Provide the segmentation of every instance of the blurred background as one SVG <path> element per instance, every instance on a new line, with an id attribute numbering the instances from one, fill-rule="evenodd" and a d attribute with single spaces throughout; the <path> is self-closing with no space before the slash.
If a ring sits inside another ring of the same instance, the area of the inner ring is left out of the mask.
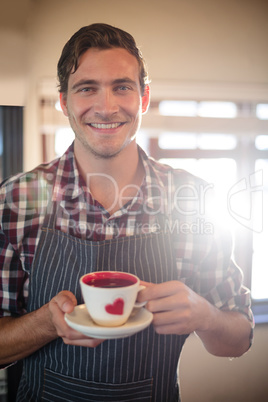
<path id="1" fill-rule="evenodd" d="M 150 155 L 176 167 L 189 170 L 212 183 L 225 220 L 233 231 L 235 242 L 235 259 L 244 271 L 244 283 L 252 289 L 253 306 L 256 323 L 255 340 L 251 351 L 239 359 L 216 358 L 207 353 L 195 335 L 190 336 L 184 348 L 179 369 L 183 402 L 221 402 L 262 402 L 268 398 L 268 273 L 266 249 L 268 238 L 268 101 L 268 4 L 267 0 L 166 0 L 112 0 L 0 0 L 0 179 L 21 171 L 28 170 L 63 153 L 73 139 L 73 134 L 58 105 L 56 66 L 63 46 L 73 33 L 81 27 L 96 22 L 105 22 L 126 30 L 133 35 L 146 60 L 151 81 L 151 106 L 143 121 L 138 141 Z M 6 370 L 0 373 L 0 400 L 6 400 L 7 379 Z M 17 374 L 9 379 L 14 385 Z"/>

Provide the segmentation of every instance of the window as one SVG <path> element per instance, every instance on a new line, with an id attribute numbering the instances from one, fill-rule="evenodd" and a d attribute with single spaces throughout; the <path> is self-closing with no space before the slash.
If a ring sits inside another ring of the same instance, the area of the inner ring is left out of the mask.
<path id="1" fill-rule="evenodd" d="M 158 144 L 161 149 L 196 149 L 197 147 L 197 138 L 196 134 L 190 133 L 163 132 L 159 137 Z"/>
<path id="2" fill-rule="evenodd" d="M 202 117 L 219 118 L 235 118 L 237 115 L 237 106 L 234 102 L 204 101 L 200 102 L 194 101 L 188 101 L 164 100 L 159 103 L 159 114 L 166 116 L 185 116 L 191 117 L 198 116 Z M 265 108 L 266 105 L 258 105 L 257 111 L 258 109 L 261 116 L 266 115 L 267 111 Z"/>
<path id="3" fill-rule="evenodd" d="M 159 103 L 159 112 L 161 115 L 168 116 L 195 116 L 197 115 L 198 107 L 198 103 L 194 101 L 172 101 L 164 100 Z"/>
<path id="4" fill-rule="evenodd" d="M 215 159 L 211 158 L 207 159 L 189 159 L 187 158 L 182 160 L 173 158 L 173 159 L 164 158 L 159 161 L 168 164 L 175 168 L 178 168 L 186 170 L 197 176 L 201 177 L 210 184 L 213 184 L 213 188 L 215 203 L 219 209 L 224 213 L 219 219 L 220 220 L 228 218 L 228 206 L 226 200 L 226 195 L 229 189 L 232 185 L 237 173 L 236 164 L 235 160 L 228 158 L 223 158 Z M 231 220 L 229 219 L 230 224 L 232 224 Z"/>
<path id="5" fill-rule="evenodd" d="M 208 134 L 204 133 L 200 134 L 189 133 L 173 132 L 165 132 L 160 134 L 158 142 L 159 147 L 163 149 L 201 149 L 222 150 L 235 149 L 237 144 L 237 139 L 235 135 L 225 134 L 215 133 L 217 134 Z"/>
<path id="6" fill-rule="evenodd" d="M 268 104 L 257 104 L 256 109 L 256 114 L 257 118 L 259 118 L 261 120 L 268 120 Z"/>
<path id="7" fill-rule="evenodd" d="M 61 156 L 71 144 L 73 142 L 74 138 L 74 134 L 73 130 L 69 127 L 61 127 L 63 128 L 58 128 L 55 133 L 55 152 L 56 156 Z"/>
<path id="8" fill-rule="evenodd" d="M 237 106 L 232 102 L 200 102 L 199 105 L 198 111 L 198 115 L 202 117 L 221 118 L 235 118 L 237 115 Z"/>
<path id="9" fill-rule="evenodd" d="M 261 150 L 268 150 L 268 135 L 260 135 L 256 137 L 255 141 L 255 145 L 256 149 Z"/>
<path id="10" fill-rule="evenodd" d="M 263 125 L 268 118 L 268 104 L 262 103 L 250 103 L 218 102 L 173 100 L 159 102 L 159 115 L 164 116 L 163 126 L 168 126 L 170 121 L 170 129 L 166 131 L 157 129 L 154 137 L 151 128 L 147 150 L 150 155 L 161 161 L 174 167 L 187 170 L 203 178 L 214 185 L 216 201 L 221 207 L 233 231 L 235 239 L 235 259 L 244 271 L 244 283 L 252 289 L 253 307 L 256 322 L 268 322 L 268 279 L 267 256 L 266 248 L 268 243 L 268 125 Z M 218 132 L 212 131 L 217 125 L 221 128 L 225 127 L 227 131 Z M 153 114 L 157 117 L 157 105 L 154 104 Z M 177 118 L 179 131 L 174 130 L 176 122 L 173 118 Z M 249 132 L 248 127 L 254 123 L 254 128 Z M 157 119 L 158 127 L 161 120 Z M 221 119 L 220 124 L 215 121 Z"/>
<path id="11" fill-rule="evenodd" d="M 19 106 L 0 106 L 0 182 L 10 176 L 18 173 L 22 171 L 23 159 L 22 145 L 23 137 L 23 107 Z"/>

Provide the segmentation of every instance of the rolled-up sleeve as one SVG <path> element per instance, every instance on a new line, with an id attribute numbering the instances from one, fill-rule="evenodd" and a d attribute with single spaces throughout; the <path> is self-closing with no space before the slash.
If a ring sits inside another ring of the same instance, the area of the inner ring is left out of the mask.
<path id="1" fill-rule="evenodd" d="M 0 286 L 0 317 L 7 316 L 16 316 L 24 314 L 26 310 L 26 304 L 24 291 L 28 277 L 27 273 L 22 268 L 21 261 L 18 254 L 13 248 L 3 230 L 0 230 L 0 279 L 1 277 Z"/>
<path id="2" fill-rule="evenodd" d="M 201 263 L 198 272 L 198 279 L 195 284 L 196 290 L 210 302 L 218 308 L 223 310 L 238 311 L 246 315 L 253 325 L 254 325 L 253 315 L 251 309 L 251 295 L 249 289 L 243 285 L 243 271 L 237 266 L 232 258 L 232 239 L 229 233 L 223 230 L 219 230 L 214 236 L 208 253 Z"/>

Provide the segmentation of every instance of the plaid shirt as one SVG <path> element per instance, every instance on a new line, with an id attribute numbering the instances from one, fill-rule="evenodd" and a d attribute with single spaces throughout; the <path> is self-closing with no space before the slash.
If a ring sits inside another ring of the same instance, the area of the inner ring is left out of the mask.
<path id="1" fill-rule="evenodd" d="M 62 157 L 48 164 L 43 164 L 30 172 L 17 175 L 5 181 L 1 186 L 0 225 L 0 316 L 21 315 L 26 312 L 27 305 L 29 277 L 35 252 L 38 244 L 43 223 L 52 201 L 58 205 L 56 229 L 77 237 L 92 241 L 100 241 L 113 238 L 143 234 L 163 230 L 171 234 L 177 266 L 178 279 L 208 300 L 218 308 L 230 310 L 238 310 L 245 314 L 252 322 L 252 314 L 250 308 L 250 294 L 247 288 L 242 286 L 242 273 L 230 258 L 232 247 L 230 235 L 218 230 L 216 225 L 205 214 L 204 194 L 208 191 L 208 184 L 186 172 L 163 165 L 150 158 L 139 148 L 145 171 L 145 178 L 135 197 L 122 205 L 120 209 L 111 215 L 92 196 L 86 184 L 78 173 L 72 145 Z"/>

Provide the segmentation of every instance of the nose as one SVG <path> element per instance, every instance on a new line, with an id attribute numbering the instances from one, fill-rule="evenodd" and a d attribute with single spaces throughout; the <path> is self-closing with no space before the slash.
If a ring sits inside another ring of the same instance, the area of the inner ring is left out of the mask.
<path id="1" fill-rule="evenodd" d="M 111 90 L 107 89 L 103 89 L 103 90 L 99 92 L 97 97 L 95 99 L 94 109 L 95 113 L 106 118 L 118 112 L 119 108 L 117 102 L 116 97 Z"/>

